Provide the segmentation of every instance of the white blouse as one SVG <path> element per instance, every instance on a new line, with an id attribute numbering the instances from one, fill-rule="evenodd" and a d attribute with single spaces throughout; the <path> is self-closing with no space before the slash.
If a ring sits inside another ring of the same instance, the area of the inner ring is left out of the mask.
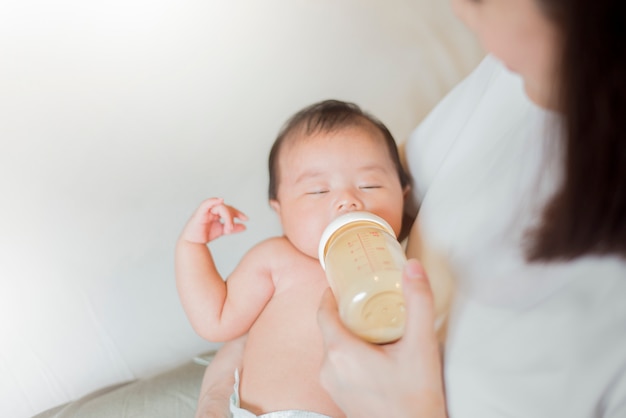
<path id="1" fill-rule="evenodd" d="M 626 260 L 615 257 L 585 257 L 569 262 L 528 264 L 523 254 L 529 230 L 539 222 L 541 210 L 558 185 L 562 166 L 558 142 L 558 117 L 534 105 L 526 97 L 521 79 L 508 71 L 494 57 L 487 57 L 471 75 L 454 89 L 431 113 L 412 135 L 406 146 L 407 161 L 414 181 L 413 196 L 420 206 L 418 220 L 424 244 L 445 260 L 455 280 L 456 294 L 451 314 L 445 353 L 445 378 L 450 417 L 514 417 L 626 417 Z"/>

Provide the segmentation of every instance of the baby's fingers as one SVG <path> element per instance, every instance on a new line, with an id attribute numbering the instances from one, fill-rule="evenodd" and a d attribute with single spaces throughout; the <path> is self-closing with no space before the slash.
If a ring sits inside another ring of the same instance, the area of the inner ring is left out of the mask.
<path id="1" fill-rule="evenodd" d="M 238 232 L 245 230 L 245 226 L 239 223 L 235 223 L 235 219 L 245 221 L 248 219 L 246 215 L 240 211 L 233 207 L 221 203 L 210 208 L 209 212 L 214 215 L 218 216 L 220 220 L 223 225 L 223 233 L 228 234 Z"/>
<path id="2" fill-rule="evenodd" d="M 231 206 L 228 206 L 229 209 L 231 213 L 232 218 L 241 221 L 247 221 L 248 219 L 247 215 L 235 208 Z"/>

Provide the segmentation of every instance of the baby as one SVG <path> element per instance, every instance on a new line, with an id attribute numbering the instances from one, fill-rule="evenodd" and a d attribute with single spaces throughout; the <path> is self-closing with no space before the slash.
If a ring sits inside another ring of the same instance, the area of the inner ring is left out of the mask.
<path id="1" fill-rule="evenodd" d="M 284 236 L 270 238 L 254 246 L 245 256 L 225 281 L 218 272 L 206 244 L 222 235 L 243 231 L 246 216 L 219 198 L 211 198 L 202 203 L 184 227 L 176 247 L 176 281 L 182 304 L 193 327 L 199 335 L 210 341 L 227 341 L 248 333 L 238 382 L 231 400 L 231 411 L 235 417 L 268 414 L 263 416 L 344 417 L 343 413 L 320 385 L 319 376 L 323 352 L 322 340 L 316 319 L 320 299 L 328 284 L 317 257 L 318 244 L 323 230 L 336 217 L 347 212 L 359 210 L 369 211 L 385 219 L 398 235 L 402 225 L 404 197 L 409 188 L 409 179 L 401 165 L 395 141 L 386 126 L 353 104 L 330 100 L 312 105 L 295 114 L 283 127 L 272 147 L 269 158 L 269 201 L 280 220 Z"/>

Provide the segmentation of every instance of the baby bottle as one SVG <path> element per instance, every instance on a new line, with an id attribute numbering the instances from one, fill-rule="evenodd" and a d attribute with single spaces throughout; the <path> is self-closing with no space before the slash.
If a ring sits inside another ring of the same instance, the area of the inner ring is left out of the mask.
<path id="1" fill-rule="evenodd" d="M 383 219 L 371 213 L 359 211 L 339 216 L 327 226 L 322 235 L 319 246 L 319 260 L 325 271 L 330 286 L 337 301 L 340 318 L 351 331 L 366 341 L 382 344 L 395 341 L 403 335 L 405 320 L 405 307 L 401 284 L 402 271 L 406 258 L 391 226 Z"/>

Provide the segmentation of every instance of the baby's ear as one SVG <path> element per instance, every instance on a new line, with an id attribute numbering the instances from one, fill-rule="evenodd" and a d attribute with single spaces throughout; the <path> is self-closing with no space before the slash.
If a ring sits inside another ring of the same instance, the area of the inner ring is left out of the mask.
<path id="1" fill-rule="evenodd" d="M 403 189 L 403 198 L 406 199 L 411 189 L 411 187 L 408 183 Z"/>
<path id="2" fill-rule="evenodd" d="M 274 199 L 270 199 L 269 203 L 271 208 L 280 216 L 280 204 L 278 201 Z"/>
<path id="3" fill-rule="evenodd" d="M 402 241 L 407 238 L 411 230 L 413 224 L 417 215 L 417 210 L 410 194 L 411 187 L 410 185 L 406 185 L 403 190 L 404 204 L 401 230 L 397 240 Z"/>

